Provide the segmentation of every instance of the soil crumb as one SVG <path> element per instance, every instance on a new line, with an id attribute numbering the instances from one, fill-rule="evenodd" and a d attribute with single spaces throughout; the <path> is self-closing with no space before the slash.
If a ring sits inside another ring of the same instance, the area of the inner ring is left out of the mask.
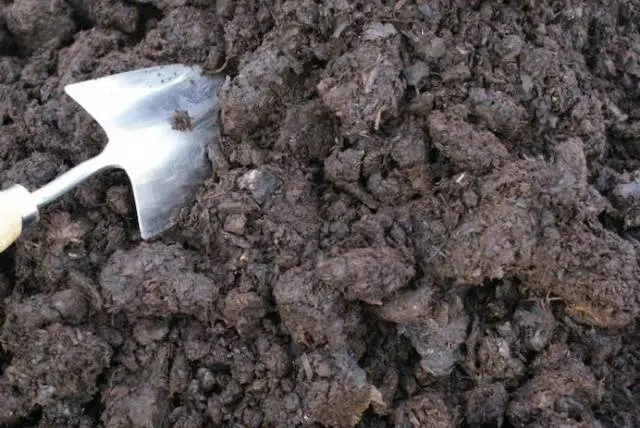
<path id="1" fill-rule="evenodd" d="M 185 131 L 189 131 L 193 130 L 193 126 L 192 119 L 188 112 L 184 110 L 176 110 L 172 116 L 172 129 L 185 132 Z"/>

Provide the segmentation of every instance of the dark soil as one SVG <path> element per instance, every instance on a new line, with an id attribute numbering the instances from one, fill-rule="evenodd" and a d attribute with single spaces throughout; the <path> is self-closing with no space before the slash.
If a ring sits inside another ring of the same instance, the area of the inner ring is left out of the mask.
<path id="1" fill-rule="evenodd" d="M 0 426 L 15 427 L 287 427 L 291 426 L 380 427 L 640 427 L 640 267 L 640 2 L 636 0 L 587 1 L 341 0 L 0 0 L 0 185 L 20 183 L 33 189 L 100 151 L 107 140 L 99 126 L 62 91 L 66 84 L 140 67 L 181 61 L 230 76 L 220 93 L 222 136 L 209 153 L 216 172 L 200 189 L 195 202 L 178 214 L 178 226 L 151 242 L 140 241 L 128 180 L 121 171 L 104 172 L 44 209 L 41 219 L 0 260 Z"/>
<path id="2" fill-rule="evenodd" d="M 182 131 L 189 131 L 193 129 L 192 119 L 187 111 L 182 110 L 178 110 L 173 113 L 172 119 L 172 129 Z"/>

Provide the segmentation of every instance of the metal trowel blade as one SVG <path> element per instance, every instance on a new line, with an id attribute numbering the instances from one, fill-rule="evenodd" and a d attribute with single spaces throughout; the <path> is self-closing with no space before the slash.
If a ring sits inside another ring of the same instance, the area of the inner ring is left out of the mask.
<path id="1" fill-rule="evenodd" d="M 175 210 L 188 204 L 195 191 L 212 172 L 206 151 L 208 144 L 214 144 L 219 134 L 218 113 L 219 108 L 217 92 L 226 79 L 221 75 L 205 75 L 200 68 L 174 64 L 135 70 L 65 86 L 65 92 L 89 113 L 104 130 L 109 140 L 102 154 L 108 157 L 112 165 L 123 169 L 131 182 L 141 236 L 144 240 L 150 238 L 172 227 L 172 217 Z"/>

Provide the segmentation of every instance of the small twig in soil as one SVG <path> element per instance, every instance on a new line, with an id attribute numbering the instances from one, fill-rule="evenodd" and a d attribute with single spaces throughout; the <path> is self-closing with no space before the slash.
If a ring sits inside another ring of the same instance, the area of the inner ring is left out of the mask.
<path id="1" fill-rule="evenodd" d="M 221 73 L 228 65 L 229 61 L 228 57 L 223 64 L 217 69 L 213 70 L 214 73 Z"/>

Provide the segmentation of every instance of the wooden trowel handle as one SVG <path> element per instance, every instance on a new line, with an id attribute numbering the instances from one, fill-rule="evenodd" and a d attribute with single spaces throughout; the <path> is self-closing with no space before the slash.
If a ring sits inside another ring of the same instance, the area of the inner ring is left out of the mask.
<path id="1" fill-rule="evenodd" d="M 4 195 L 0 193 L 0 252 L 2 252 L 8 248 L 22 233 L 22 216 L 16 209 L 14 204 Z"/>
<path id="2" fill-rule="evenodd" d="M 4 252 L 22 233 L 24 225 L 29 221 L 34 220 L 37 216 L 37 206 L 32 202 L 30 193 L 23 186 L 15 186 L 11 188 L 0 192 L 0 253 Z"/>

